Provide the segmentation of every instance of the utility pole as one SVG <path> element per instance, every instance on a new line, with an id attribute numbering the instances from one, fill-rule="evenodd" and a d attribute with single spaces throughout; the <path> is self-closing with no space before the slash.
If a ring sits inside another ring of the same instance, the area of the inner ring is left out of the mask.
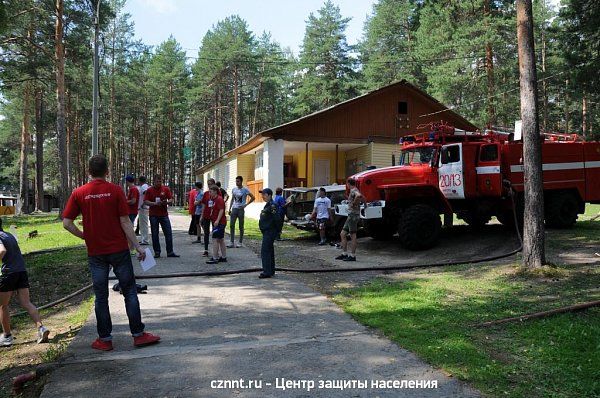
<path id="1" fill-rule="evenodd" d="M 98 154 L 98 125 L 99 79 L 99 52 L 98 47 L 99 25 L 99 16 L 100 0 L 96 0 L 96 9 L 94 21 L 94 49 L 93 72 L 93 93 L 92 116 L 92 155 Z"/>
<path id="2" fill-rule="evenodd" d="M 524 185 L 524 219 L 523 242 L 523 266 L 530 268 L 544 266 L 545 260 L 544 199 L 542 173 L 542 137 L 539 132 L 539 124 L 537 102 L 537 80 L 535 58 L 533 30 L 532 0 L 517 0 L 517 29 L 520 83 L 520 92 L 523 145 Z"/>

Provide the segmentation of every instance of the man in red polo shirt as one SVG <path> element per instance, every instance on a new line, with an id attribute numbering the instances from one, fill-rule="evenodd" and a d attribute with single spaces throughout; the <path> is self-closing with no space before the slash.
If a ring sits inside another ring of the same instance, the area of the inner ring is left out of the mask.
<path id="1" fill-rule="evenodd" d="M 139 189 L 135 185 L 135 178 L 131 175 L 126 176 L 127 191 L 127 195 L 128 215 L 132 223 L 133 224 L 138 214 L 138 209 L 140 194 Z"/>
<path id="2" fill-rule="evenodd" d="M 161 251 L 159 236 L 159 225 L 162 230 L 165 238 L 167 257 L 181 257 L 173 252 L 172 228 L 168 214 L 167 206 L 173 202 L 173 197 L 170 189 L 162 184 L 162 177 L 159 175 L 155 175 L 153 181 L 153 186 L 146 191 L 144 197 L 144 203 L 149 206 L 149 215 L 151 230 L 153 250 L 155 258 L 159 258 Z"/>
<path id="3" fill-rule="evenodd" d="M 108 303 L 109 292 L 108 287 L 108 278 L 111 265 L 123 292 L 130 330 L 134 338 L 134 346 L 143 346 L 159 342 L 160 337 L 144 332 L 134 273 L 129 248 L 133 246 L 138 253 L 138 259 L 143 260 L 145 256 L 144 251 L 137 241 L 132 224 L 128 216 L 128 208 L 124 191 L 118 186 L 106 181 L 108 170 L 108 160 L 102 155 L 93 155 L 89 161 L 89 171 L 92 178 L 90 182 L 78 188 L 71 194 L 63 214 L 63 227 L 74 235 L 85 240 L 95 296 L 95 309 L 98 337 L 92 344 L 92 348 L 105 351 L 112 350 L 112 325 Z M 82 232 L 73 222 L 82 213 L 84 231 Z"/>

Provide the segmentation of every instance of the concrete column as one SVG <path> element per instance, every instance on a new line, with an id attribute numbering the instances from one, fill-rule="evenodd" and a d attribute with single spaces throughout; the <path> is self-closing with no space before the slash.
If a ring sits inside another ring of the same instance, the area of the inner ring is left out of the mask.
<path id="1" fill-rule="evenodd" d="M 283 187 L 284 183 L 284 141 L 280 139 L 279 140 L 269 139 L 264 142 L 263 157 L 263 187 L 271 188 L 275 192 L 276 187 Z"/>

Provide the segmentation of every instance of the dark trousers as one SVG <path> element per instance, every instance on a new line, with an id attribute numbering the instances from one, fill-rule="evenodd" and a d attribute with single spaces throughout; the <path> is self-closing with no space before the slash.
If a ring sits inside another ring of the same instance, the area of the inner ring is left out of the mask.
<path id="1" fill-rule="evenodd" d="M 150 216 L 149 218 L 151 229 L 152 241 L 153 249 L 156 256 L 161 253 L 160 241 L 159 236 L 159 225 L 162 230 L 165 237 L 166 246 L 167 254 L 173 253 L 172 227 L 168 216 Z"/>
<path id="2" fill-rule="evenodd" d="M 130 252 L 127 250 L 118 253 L 88 257 L 88 261 L 93 283 L 93 287 L 95 295 L 95 313 L 97 321 L 97 331 L 100 338 L 106 341 L 112 339 L 112 323 L 109 308 L 108 299 L 109 295 L 108 282 L 110 267 L 112 266 L 119 283 L 122 290 L 127 314 L 129 322 L 130 331 L 133 336 L 138 336 L 142 334 L 144 330 L 144 325 L 141 320 L 141 316 L 140 307 L 138 299 L 135 279 Z"/>
<path id="3" fill-rule="evenodd" d="M 199 219 L 200 216 L 198 215 L 193 214 L 192 216 L 191 214 L 190 226 L 189 224 L 188 233 L 190 235 L 197 235 L 197 226 Z"/>
<path id="4" fill-rule="evenodd" d="M 129 214 L 129 218 L 132 223 L 133 225 L 136 218 L 137 218 L 137 214 Z"/>
<path id="5" fill-rule="evenodd" d="M 278 232 L 277 229 L 273 231 L 269 230 L 263 232 L 263 235 L 261 249 L 261 257 L 262 263 L 263 273 L 267 275 L 274 275 L 275 271 L 275 264 L 274 241 L 276 240 Z"/>
<path id="6" fill-rule="evenodd" d="M 281 236 L 283 228 L 285 217 L 285 215 L 284 214 L 280 214 L 279 216 L 281 220 L 281 223 L 279 224 L 279 228 L 277 232 L 277 239 L 281 239 Z"/>
<path id="7" fill-rule="evenodd" d="M 210 219 L 206 218 L 204 218 L 203 217 L 201 226 L 203 231 L 204 245 L 205 252 L 206 251 L 208 251 L 209 243 L 209 237 L 210 233 L 211 223 Z"/>

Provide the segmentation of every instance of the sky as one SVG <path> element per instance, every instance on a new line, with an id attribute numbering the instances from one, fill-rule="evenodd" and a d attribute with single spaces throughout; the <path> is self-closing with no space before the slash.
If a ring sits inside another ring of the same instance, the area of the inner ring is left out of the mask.
<path id="1" fill-rule="evenodd" d="M 289 47 L 295 55 L 299 54 L 309 14 L 318 10 L 323 4 L 325 0 L 156 0 L 128 0 L 124 10 L 130 14 L 135 25 L 136 37 L 146 44 L 157 45 L 164 41 L 172 34 L 191 57 L 196 56 L 203 37 L 217 22 L 231 15 L 237 14 L 248 23 L 249 29 L 258 37 L 265 31 L 270 32 L 273 39 L 283 47 Z M 342 16 L 351 18 L 346 31 L 348 43 L 355 44 L 361 37 L 366 16 L 370 14 L 375 0 L 333 0 L 334 4 L 339 5 Z"/>

